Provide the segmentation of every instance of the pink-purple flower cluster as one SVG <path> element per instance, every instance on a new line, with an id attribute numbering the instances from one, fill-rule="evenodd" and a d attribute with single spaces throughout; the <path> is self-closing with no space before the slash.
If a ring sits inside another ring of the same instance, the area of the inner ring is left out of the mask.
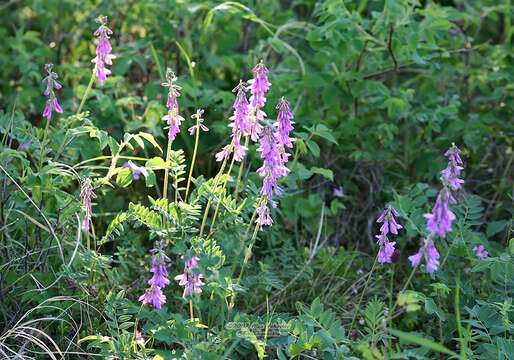
<path id="1" fill-rule="evenodd" d="M 251 134 L 252 141 L 257 142 L 262 131 L 262 126 L 259 122 L 263 121 L 266 115 L 262 109 L 266 101 L 265 94 L 269 89 L 271 85 L 266 75 L 269 71 L 261 60 L 252 70 L 254 74 L 254 78 L 248 81 L 251 87 L 251 92 L 252 96 L 250 98 L 251 105 L 254 110 L 255 120 L 252 125 Z"/>
<path id="2" fill-rule="evenodd" d="M 450 204 L 456 204 L 457 202 L 452 192 L 461 189 L 461 185 L 464 181 L 458 178 L 463 167 L 461 167 L 462 161 L 459 155 L 461 151 L 453 143 L 452 145 L 445 154 L 449 159 L 447 167 L 441 173 L 441 179 L 443 186 L 437 198 L 431 213 L 424 215 L 427 220 L 427 228 L 432 236 L 438 235 L 442 238 L 445 238 L 446 234 L 451 231 L 451 223 L 456 217 L 449 207 Z"/>
<path id="3" fill-rule="evenodd" d="M 58 103 L 57 99 L 55 95 L 54 89 L 60 89 L 63 87 L 56 81 L 58 77 L 57 73 L 53 72 L 53 64 L 46 64 L 45 69 L 48 75 L 43 79 L 43 83 L 46 83 L 46 88 L 43 94 L 48 97 L 43 113 L 43 117 L 47 117 L 47 121 L 51 119 L 53 109 L 54 110 L 59 113 L 64 113 L 61 107 Z"/>
<path id="4" fill-rule="evenodd" d="M 179 281 L 179 285 L 184 287 L 183 297 L 185 300 L 187 295 L 192 297 L 195 293 L 197 294 L 202 293 L 201 286 L 205 285 L 202 281 L 205 275 L 201 274 L 196 275 L 193 269 L 197 268 L 199 257 L 194 256 L 189 260 L 185 261 L 184 271 L 183 274 L 178 275 L 174 277 L 174 280 Z"/>
<path id="5" fill-rule="evenodd" d="M 82 183 L 80 196 L 84 204 L 85 208 L 85 215 L 82 227 L 83 231 L 87 233 L 89 230 L 89 222 L 91 218 L 92 210 L 92 205 L 91 198 L 97 198 L 97 195 L 94 193 L 90 178 L 86 178 Z"/>
<path id="6" fill-rule="evenodd" d="M 142 172 L 142 170 L 136 165 L 131 161 L 130 161 L 123 163 L 122 169 L 128 168 L 132 170 L 133 174 L 133 178 L 134 180 L 138 180 L 139 179 Z"/>
<path id="7" fill-rule="evenodd" d="M 474 251 L 476 252 L 476 256 L 481 259 L 485 259 L 488 258 L 488 252 L 483 245 L 479 245 L 474 247 L 473 250 Z"/>
<path id="8" fill-rule="evenodd" d="M 166 303 L 166 297 L 161 290 L 170 283 L 166 267 L 166 263 L 170 261 L 170 260 L 164 253 L 162 249 L 157 249 L 152 262 L 152 266 L 150 270 L 153 274 L 152 278 L 148 280 L 149 287 L 144 294 L 140 296 L 138 300 L 144 304 L 151 303 L 158 309 L 161 309 L 162 305 Z"/>
<path id="9" fill-rule="evenodd" d="M 412 267 L 417 267 L 420 263 L 423 257 L 426 262 L 426 269 L 428 273 L 432 273 L 438 269 L 439 265 L 439 261 L 440 255 L 434 245 L 433 241 L 429 239 L 424 239 L 424 245 L 419 249 L 418 253 L 408 257 L 409 261 L 411 261 Z"/>
<path id="10" fill-rule="evenodd" d="M 424 240 L 424 244 L 417 253 L 409 257 L 413 267 L 419 266 L 423 254 L 426 260 L 426 268 L 429 273 L 436 271 L 439 265 L 439 254 L 431 238 L 432 237 L 438 235 L 442 238 L 445 238 L 447 233 L 452 230 L 451 224 L 456 218 L 455 214 L 451 211 L 449 206 L 457 203 L 455 198 L 453 192 L 462 188 L 461 184 L 465 181 L 458 178 L 461 173 L 463 163 L 460 157 L 461 150 L 457 148 L 455 144 L 454 144 L 444 153 L 449 160 L 447 167 L 441 171 L 441 180 L 443 187 L 439 193 L 431 213 L 423 214 L 427 221 L 427 229 L 430 233 L 430 236 Z"/>
<path id="11" fill-rule="evenodd" d="M 228 126 L 232 128 L 233 145 L 225 145 L 222 151 L 216 154 L 216 161 L 220 162 L 228 158 L 232 150 L 234 151 L 234 159 L 240 163 L 245 156 L 247 148 L 241 144 L 241 139 L 242 135 L 249 135 L 251 131 L 252 125 L 250 110 L 249 104 L 246 95 L 247 88 L 245 83 L 240 80 L 240 83 L 231 92 L 237 92 L 235 101 L 233 105 L 234 113 L 230 118 L 233 122 Z"/>
<path id="12" fill-rule="evenodd" d="M 177 135 L 180 131 L 180 126 L 184 118 L 178 114 L 179 110 L 177 98 L 181 96 L 179 92 L 182 88 L 175 84 L 177 78 L 172 70 L 168 67 L 166 75 L 166 80 L 168 80 L 160 85 L 168 87 L 168 95 L 167 100 L 168 114 L 163 117 L 162 119 L 167 121 L 169 128 L 168 137 L 170 142 L 173 142 Z"/>
<path id="13" fill-rule="evenodd" d="M 109 41 L 109 36 L 113 34 L 112 30 L 107 27 L 107 16 L 100 16 L 97 21 L 100 25 L 98 29 L 93 34 L 98 37 L 98 44 L 96 50 L 96 56 L 91 62 L 95 63 L 95 71 L 99 84 L 102 86 L 107 77 L 112 72 L 105 65 L 112 65 L 112 59 L 117 57 L 111 53 L 112 47 Z"/>
<path id="14" fill-rule="evenodd" d="M 382 223 L 380 230 L 382 234 L 376 235 L 378 240 L 377 243 L 380 247 L 378 254 L 378 262 L 383 263 L 392 263 L 392 257 L 395 251 L 394 244 L 395 246 L 396 242 L 391 242 L 387 235 L 390 233 L 397 235 L 399 230 L 403 227 L 397 223 L 394 216 L 399 216 L 399 213 L 391 206 L 387 207 L 383 212 L 377 220 L 377 223 Z"/>
<path id="15" fill-rule="evenodd" d="M 203 109 L 198 109 L 195 114 L 191 115 L 191 119 L 196 119 L 196 124 L 192 126 L 188 129 L 188 131 L 192 136 L 196 132 L 197 128 L 202 130 L 205 131 L 209 131 L 209 129 L 203 124 L 204 120 L 201 116 L 203 115 L 204 111 Z"/>

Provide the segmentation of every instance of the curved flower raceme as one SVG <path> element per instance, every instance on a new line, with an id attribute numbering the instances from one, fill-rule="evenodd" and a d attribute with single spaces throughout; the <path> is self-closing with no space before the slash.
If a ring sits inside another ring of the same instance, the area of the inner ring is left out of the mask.
<path id="1" fill-rule="evenodd" d="M 171 282 L 168 278 L 168 273 L 166 267 L 166 263 L 170 261 L 169 257 L 166 256 L 163 250 L 161 248 L 153 250 L 156 253 L 152 261 L 152 266 L 150 270 L 153 274 L 152 278 L 148 280 L 149 287 L 144 294 L 140 296 L 138 300 L 144 304 L 151 303 L 158 309 L 161 309 L 162 305 L 166 303 L 166 297 L 161 290 Z"/>
<path id="2" fill-rule="evenodd" d="M 179 110 L 177 98 L 181 96 L 179 92 L 182 88 L 175 84 L 177 78 L 172 70 L 168 67 L 166 75 L 166 80 L 168 80 L 160 85 L 168 87 L 168 95 L 167 100 L 168 114 L 163 117 L 162 119 L 167 121 L 169 127 L 168 136 L 170 142 L 173 142 L 177 135 L 180 131 L 180 127 L 181 123 L 185 119 L 179 115 Z"/>
<path id="3" fill-rule="evenodd" d="M 96 57 L 90 61 L 95 63 L 95 71 L 99 84 L 103 85 L 104 81 L 106 80 L 107 76 L 111 74 L 110 70 L 106 68 L 106 65 L 112 65 L 112 60 L 116 58 L 116 55 L 111 54 L 112 48 L 109 41 L 110 35 L 113 34 L 112 30 L 107 27 L 107 16 L 102 16 L 98 18 L 97 22 L 100 23 L 100 27 L 93 34 L 98 37 L 98 44 L 96 50 Z"/>
<path id="4" fill-rule="evenodd" d="M 205 275 L 201 274 L 195 274 L 193 269 L 197 268 L 198 264 L 198 257 L 194 256 L 189 260 L 185 261 L 184 273 L 174 277 L 174 280 L 179 281 L 179 286 L 184 286 L 184 290 L 183 297 L 185 300 L 187 295 L 192 296 L 195 294 L 203 293 L 202 292 L 201 286 L 205 285 L 202 281 Z"/>
<path id="5" fill-rule="evenodd" d="M 399 216 L 398 212 L 394 208 L 390 206 L 380 215 L 381 216 L 377 219 L 377 223 L 382 223 L 380 230 L 381 234 L 376 236 L 378 240 L 377 243 L 380 247 L 378 255 L 378 263 L 392 263 L 392 257 L 395 251 L 394 244 L 395 246 L 396 242 L 391 242 L 387 235 L 390 233 L 397 235 L 399 230 L 403 227 L 397 223 L 394 216 Z"/>
<path id="6" fill-rule="evenodd" d="M 201 116 L 203 115 L 204 111 L 203 109 L 199 109 L 195 114 L 191 115 L 191 118 L 197 120 L 196 124 L 187 129 L 191 136 L 192 135 L 196 132 L 197 128 L 207 132 L 209 129 L 203 124 L 204 120 Z"/>
<path id="7" fill-rule="evenodd" d="M 428 273 L 432 273 L 438 269 L 439 265 L 439 261 L 440 255 L 434 245 L 433 241 L 429 239 L 424 239 L 424 245 L 419 249 L 418 253 L 408 257 L 411 262 L 412 267 L 417 267 L 420 263 L 423 257 L 426 262 L 426 269 Z"/>
<path id="8" fill-rule="evenodd" d="M 54 89 L 60 89 L 63 87 L 57 81 L 58 77 L 57 73 L 53 72 L 53 64 L 46 64 L 45 69 L 48 75 L 43 79 L 43 83 L 46 83 L 46 87 L 44 93 L 48 98 L 43 112 L 43 116 L 50 120 L 53 110 L 59 113 L 63 113 L 63 110 L 59 104 L 55 95 Z"/>
<path id="9" fill-rule="evenodd" d="M 81 191 L 80 196 L 82 200 L 85 207 L 85 215 L 82 227 L 83 231 L 87 233 L 89 230 L 89 222 L 91 218 L 92 211 L 92 207 L 91 198 L 97 198 L 97 196 L 94 192 L 92 187 L 91 180 L 88 178 L 83 181 L 81 187 Z"/>

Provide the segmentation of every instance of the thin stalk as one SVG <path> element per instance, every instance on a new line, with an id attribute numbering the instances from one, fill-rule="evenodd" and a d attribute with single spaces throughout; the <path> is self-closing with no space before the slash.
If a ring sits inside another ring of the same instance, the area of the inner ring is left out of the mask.
<path id="1" fill-rule="evenodd" d="M 212 203 L 212 196 L 210 196 L 206 205 L 199 234 L 200 238 L 203 234 L 207 217 L 209 212 L 211 203 Z M 213 189 L 213 194 L 215 192 L 226 165 L 227 161 L 227 159 L 225 158 L 219 171 L 215 178 L 215 183 Z M 229 153 L 231 151 L 233 146 L 233 141 L 229 149 Z"/>
<path id="2" fill-rule="evenodd" d="M 241 162 L 238 173 L 238 175 L 235 188 L 235 193 L 234 197 L 236 202 L 237 202 L 239 191 L 239 187 L 242 175 L 243 169 L 245 164 L 246 156 L 245 156 Z M 244 146 L 247 150 L 249 141 L 249 137 L 247 134 L 245 137 L 245 144 Z"/>
<path id="3" fill-rule="evenodd" d="M 95 74 L 95 70 L 93 70 L 92 75 L 87 88 L 82 98 L 81 102 L 77 111 L 76 114 L 77 115 L 81 112 L 86 100 L 89 93 L 92 88 L 94 81 Z M 96 70 L 96 67 L 95 68 Z"/>
<path id="4" fill-rule="evenodd" d="M 460 354 L 461 360 L 465 360 L 467 359 L 466 354 L 466 343 L 462 333 L 462 327 L 460 315 L 460 300 L 459 296 L 460 292 L 460 275 L 458 275 L 457 280 L 456 288 L 455 301 L 455 312 L 456 316 L 458 333 L 459 337 L 460 347 Z"/>
<path id="5" fill-rule="evenodd" d="M 360 297 L 359 301 L 354 312 L 354 313 L 350 327 L 350 329 L 348 333 L 351 333 L 358 311 L 364 295 L 368 286 L 370 280 L 376 266 L 378 258 L 378 254 L 375 258 L 372 268 L 365 283 L 365 285 Z"/>
<path id="6" fill-rule="evenodd" d="M 190 318 L 191 322 L 195 321 L 194 320 L 193 304 L 192 297 L 189 301 Z"/>
<path id="7" fill-rule="evenodd" d="M 167 199 L 168 182 L 169 173 L 169 169 L 168 165 L 167 165 L 165 169 L 164 181 L 163 190 L 163 198 L 166 199 Z M 168 139 L 167 151 L 166 156 L 166 164 L 168 164 L 169 163 L 170 159 L 171 145 L 171 141 Z"/>
<path id="8" fill-rule="evenodd" d="M 50 118 L 47 118 L 47 120 L 43 136 L 43 140 L 41 144 L 41 148 L 39 166 L 39 170 L 40 172 L 42 167 L 43 161 L 43 156 L 47 138 L 49 128 Z"/>
<path id="9" fill-rule="evenodd" d="M 256 224 L 250 243 L 249 247 L 246 250 L 245 257 L 237 280 L 237 284 L 235 285 L 239 286 L 241 279 L 248 261 L 251 256 L 252 252 L 251 252 L 256 239 L 257 234 L 259 229 L 259 225 L 257 224 Z M 233 307 L 235 302 L 236 292 L 234 292 L 231 298 L 230 306 L 229 307 L 229 312 Z"/>
<path id="10" fill-rule="evenodd" d="M 197 123 L 195 140 L 195 144 L 189 173 L 187 183 L 185 195 L 184 200 L 184 202 L 187 202 L 187 199 L 189 191 L 192 174 L 195 162 L 199 140 L 200 127 L 199 124 L 199 117 L 197 117 Z"/>
<path id="11" fill-rule="evenodd" d="M 416 270 L 416 267 L 414 267 L 409 276 L 409 277 L 404 285 L 402 289 L 399 293 L 403 293 L 406 289 L 410 283 L 413 277 Z M 398 304 L 398 299 L 397 299 L 392 309 L 391 310 L 391 317 L 392 315 L 392 314 L 396 308 Z"/>
<path id="12" fill-rule="evenodd" d="M 219 199 L 215 210 L 210 228 L 211 230 L 207 239 L 213 234 L 213 229 L 217 216 L 219 208 L 221 203 L 221 199 Z M 227 172 L 227 176 L 224 182 L 223 183 L 221 192 L 222 194 L 226 187 L 227 182 L 232 170 L 235 159 L 235 156 L 233 156 L 231 163 Z"/>
<path id="13" fill-rule="evenodd" d="M 392 264 L 390 280 L 389 303 L 389 307 L 388 318 L 389 328 L 393 328 L 392 318 L 392 314 L 391 309 L 392 309 L 393 289 L 394 278 L 395 270 L 395 264 Z M 391 339 L 389 338 L 388 342 L 389 354 L 390 356 L 393 352 Z"/>

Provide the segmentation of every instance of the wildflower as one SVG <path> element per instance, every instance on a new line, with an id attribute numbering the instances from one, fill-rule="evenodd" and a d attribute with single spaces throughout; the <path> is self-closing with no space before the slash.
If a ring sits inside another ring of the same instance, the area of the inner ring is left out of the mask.
<path id="1" fill-rule="evenodd" d="M 290 104 L 283 96 L 279 101 L 275 108 L 279 110 L 276 123 L 278 136 L 278 141 L 284 146 L 291 148 L 293 147 L 292 141 L 295 139 L 289 137 L 290 133 L 293 129 L 292 123 L 293 124 L 295 123 L 291 121 L 293 117 L 290 110 Z"/>
<path id="2" fill-rule="evenodd" d="M 177 135 L 180 131 L 180 126 L 184 118 L 178 114 L 179 110 L 177 98 L 182 95 L 178 92 L 183 88 L 175 84 L 177 78 L 172 70 L 168 67 L 166 75 L 166 81 L 160 85 L 168 87 L 168 96 L 167 100 L 168 114 L 163 117 L 162 119 L 167 121 L 169 128 L 168 137 L 170 142 L 173 142 Z"/>
<path id="3" fill-rule="evenodd" d="M 224 160 L 229 158 L 231 151 L 231 149 L 232 145 L 226 145 L 221 152 L 216 153 L 215 157 L 217 162 L 220 162 Z"/>
<path id="4" fill-rule="evenodd" d="M 377 244 L 379 244 L 380 248 L 378 254 L 378 262 L 381 263 L 391 263 L 392 261 L 392 257 L 395 251 L 394 244 L 395 246 L 396 242 L 391 242 L 386 235 L 382 234 L 378 235 L 376 235 L 376 238 L 378 238 Z"/>
<path id="5" fill-rule="evenodd" d="M 91 180 L 88 178 L 83 181 L 81 187 L 81 191 L 80 196 L 85 206 L 85 211 L 86 213 L 84 219 L 82 228 L 84 232 L 89 232 L 89 222 L 91 217 L 92 211 L 92 207 L 91 198 L 97 198 L 97 196 L 94 192 L 92 187 Z"/>
<path id="6" fill-rule="evenodd" d="M 397 223 L 394 216 L 399 216 L 399 213 L 390 205 L 380 216 L 377 220 L 377 223 L 383 223 L 380 230 L 385 236 L 390 232 L 396 235 L 398 234 L 398 230 L 403 228 Z"/>
<path id="7" fill-rule="evenodd" d="M 197 124 L 192 126 L 188 130 L 191 136 L 192 135 L 195 133 L 195 132 L 198 127 L 204 131 L 209 131 L 209 130 L 204 124 L 203 126 L 204 119 L 202 118 L 201 117 L 204 112 L 204 110 L 202 109 L 198 109 L 196 113 L 191 116 L 191 118 L 196 119 L 197 119 Z"/>
<path id="8" fill-rule="evenodd" d="M 60 89 L 63 87 L 55 80 L 59 78 L 58 77 L 57 73 L 53 72 L 53 64 L 46 64 L 45 69 L 48 75 L 43 79 L 43 83 L 46 83 L 46 87 L 44 93 L 45 96 L 48 96 L 43 114 L 43 117 L 45 117 L 49 120 L 52 115 L 52 111 L 54 110 L 59 113 L 63 113 L 63 110 L 59 104 L 55 95 L 54 89 Z"/>
<path id="9" fill-rule="evenodd" d="M 148 280 L 149 287 L 144 294 L 140 296 L 138 300 L 143 302 L 143 304 L 152 303 L 157 309 L 161 309 L 162 305 L 166 303 L 166 296 L 162 293 L 162 288 L 169 284 L 168 273 L 166 269 L 166 262 L 170 261 L 169 257 L 166 256 L 163 249 L 164 245 L 162 241 L 156 246 L 156 248 L 150 251 L 155 253 L 152 261 L 152 265 L 150 270 L 153 274 L 152 278 Z"/>
<path id="10" fill-rule="evenodd" d="M 133 174 L 133 178 L 134 180 L 138 180 L 139 179 L 142 172 L 142 170 L 131 161 L 130 161 L 123 163 L 122 169 L 129 168 L 132 170 Z"/>
<path id="11" fill-rule="evenodd" d="M 251 87 L 251 92 L 252 96 L 250 98 L 251 106 L 254 108 L 255 120 L 252 126 L 251 137 L 252 141 L 256 142 L 262 130 L 262 126 L 259 121 L 263 121 L 266 115 L 261 109 L 263 108 L 266 101 L 265 94 L 271 85 L 268 80 L 267 75 L 266 75 L 269 71 L 261 60 L 252 70 L 254 74 L 254 78 L 248 81 Z"/>
<path id="12" fill-rule="evenodd" d="M 411 261 L 412 267 L 417 267 L 420 263 L 424 256 L 426 263 L 426 269 L 428 273 L 432 273 L 438 269 L 439 265 L 439 260 L 440 256 L 437 250 L 434 245 L 433 241 L 429 239 L 424 239 L 424 245 L 419 249 L 418 253 L 408 257 L 409 261 Z"/>
<path id="13" fill-rule="evenodd" d="M 395 250 L 394 246 L 397 242 L 391 242 L 387 236 L 390 232 L 393 234 L 397 235 L 399 229 L 402 229 L 402 226 L 397 223 L 394 216 L 399 216 L 399 214 L 391 205 L 388 208 L 384 210 L 377 220 L 377 223 L 382 223 L 380 230 L 381 234 L 376 236 L 378 239 L 377 243 L 380 247 L 378 254 L 378 263 L 391 263 Z"/>
<path id="14" fill-rule="evenodd" d="M 205 285 L 202 281 L 205 275 L 201 274 L 196 275 L 193 271 L 193 269 L 197 268 L 198 262 L 199 259 L 194 255 L 191 259 L 185 262 L 184 273 L 176 276 L 173 279 L 179 281 L 179 286 L 184 286 L 184 290 L 183 297 L 185 299 L 187 295 L 192 296 L 196 293 L 197 294 L 202 293 L 201 286 Z"/>
<path id="15" fill-rule="evenodd" d="M 166 297 L 163 293 L 161 288 L 157 286 L 151 286 L 150 288 L 146 290 L 144 294 L 139 297 L 138 301 L 140 301 L 144 304 L 151 303 L 158 309 L 162 309 L 162 305 L 166 303 Z"/>
<path id="16" fill-rule="evenodd" d="M 31 146 L 32 142 L 33 141 L 28 141 L 28 142 L 23 144 L 23 143 L 18 146 L 18 150 L 23 151 L 27 151 L 30 146 Z"/>
<path id="17" fill-rule="evenodd" d="M 334 196 L 339 197 L 344 197 L 343 186 L 339 186 L 339 187 L 333 189 L 333 192 Z"/>
<path id="18" fill-rule="evenodd" d="M 445 238 L 447 232 L 449 232 L 452 230 L 451 225 L 452 221 L 456 218 L 455 214 L 449 209 L 449 204 L 455 204 L 456 201 L 448 190 L 449 189 L 443 189 L 438 195 L 436 202 L 432 210 L 432 213 L 424 214 L 424 216 L 427 220 L 427 228 L 430 232 L 432 236 L 438 234 L 441 238 Z"/>
<path id="19" fill-rule="evenodd" d="M 485 259 L 488 258 L 488 251 L 486 250 L 485 249 L 483 245 L 478 245 L 480 246 L 475 246 L 473 249 L 473 251 L 476 251 L 476 256 L 481 259 Z"/>
<path id="20" fill-rule="evenodd" d="M 95 63 L 95 72 L 100 85 L 106 80 L 107 76 L 111 74 L 111 71 L 104 66 L 107 65 L 112 65 L 112 59 L 116 59 L 115 55 L 111 54 L 112 48 L 109 42 L 109 35 L 113 34 L 112 30 L 107 27 L 107 16 L 102 16 L 97 19 L 97 22 L 101 24 L 98 29 L 94 33 L 94 35 L 99 37 L 98 44 L 96 50 L 96 56 L 91 62 Z"/>
<path id="21" fill-rule="evenodd" d="M 260 226 L 267 225 L 265 226 L 270 226 L 273 224 L 273 220 L 270 216 L 270 210 L 267 205 L 267 198 L 264 198 L 257 210 L 258 217 L 256 221 Z"/>

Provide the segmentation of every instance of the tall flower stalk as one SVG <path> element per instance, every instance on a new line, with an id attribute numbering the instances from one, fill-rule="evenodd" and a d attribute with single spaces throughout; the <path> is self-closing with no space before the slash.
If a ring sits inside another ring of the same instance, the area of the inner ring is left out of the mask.
<path id="1" fill-rule="evenodd" d="M 167 121 L 168 127 L 168 141 L 166 157 L 166 164 L 170 162 L 171 146 L 176 136 L 180 131 L 180 125 L 184 118 L 177 113 L 179 111 L 177 98 L 181 96 L 179 92 L 182 88 L 176 84 L 177 78 L 172 70 L 168 67 L 166 75 L 166 82 L 162 83 L 161 85 L 168 88 L 168 94 L 167 101 L 168 113 L 162 119 Z M 166 165 L 163 189 L 163 198 L 167 199 L 169 168 Z M 178 187 L 175 190 L 175 203 L 178 199 Z"/>
<path id="2" fill-rule="evenodd" d="M 445 238 L 447 233 L 452 230 L 452 222 L 456 219 L 456 215 L 450 210 L 449 206 L 457 203 L 456 197 L 456 192 L 462 188 L 463 180 L 459 178 L 463 169 L 462 165 L 463 163 L 460 157 L 461 150 L 453 143 L 452 146 L 446 151 L 445 155 L 449 160 L 446 168 L 442 170 L 440 179 L 443 186 L 438 195 L 434 206 L 432 212 L 424 215 L 427 220 L 426 228 L 430 234 L 424 241 L 424 243 L 416 254 L 409 257 L 412 267 L 417 267 L 423 258 L 425 259 L 427 272 L 431 273 L 435 271 L 439 268 L 439 261 L 440 255 L 435 246 L 432 238 L 438 235 L 442 238 Z M 448 253 L 442 263 L 446 260 Z"/>
<path id="3" fill-rule="evenodd" d="M 184 271 L 183 274 L 178 275 L 174 277 L 174 280 L 179 281 L 179 285 L 184 287 L 183 298 L 186 299 L 189 297 L 190 313 L 190 320 L 194 321 L 193 303 L 192 299 L 194 294 L 198 294 L 202 293 L 201 286 L 205 285 L 202 281 L 204 275 L 195 273 L 194 269 L 198 267 L 198 263 L 199 257 L 194 256 L 189 260 L 185 261 Z"/>
<path id="4" fill-rule="evenodd" d="M 97 195 L 94 193 L 91 181 L 88 177 L 81 183 L 81 188 L 80 197 L 83 204 L 85 213 L 83 222 L 82 227 L 83 232 L 86 233 L 87 241 L 87 247 L 89 251 L 90 249 L 89 231 L 92 212 L 92 204 L 91 199 L 97 198 Z"/>
<path id="5" fill-rule="evenodd" d="M 97 77 L 99 84 L 102 85 L 111 72 L 105 65 L 112 65 L 112 60 L 116 58 L 115 54 L 111 54 L 112 50 L 112 47 L 109 41 L 110 36 L 114 33 L 107 25 L 108 20 L 107 16 L 101 16 L 95 21 L 100 24 L 99 28 L 93 34 L 98 37 L 98 43 L 96 49 L 96 56 L 90 61 L 95 64 L 90 80 L 76 113 L 77 115 L 81 112 L 90 91 L 94 83 L 94 78 Z"/>
<path id="6" fill-rule="evenodd" d="M 199 140 L 200 130 L 209 131 L 209 130 L 203 123 L 204 119 L 200 116 L 202 116 L 204 112 L 203 108 L 196 111 L 196 114 L 192 115 L 191 118 L 196 119 L 196 124 L 188 129 L 190 135 L 196 134 L 195 139 L 195 144 L 191 164 L 187 182 L 186 190 L 185 194 L 184 201 L 187 202 L 187 198 L 188 196 L 193 169 L 194 168 Z"/>
<path id="7" fill-rule="evenodd" d="M 151 250 L 154 254 L 152 261 L 152 265 L 150 270 L 153 274 L 152 278 L 148 280 L 149 288 L 138 298 L 143 304 L 152 303 L 157 309 L 161 309 L 166 302 L 166 297 L 161 290 L 171 282 L 168 278 L 168 273 L 166 267 L 166 263 L 170 261 L 169 257 L 164 253 L 164 242 L 160 241 L 155 249 Z"/>
<path id="8" fill-rule="evenodd" d="M 380 216 L 377 220 L 377 223 L 382 223 L 380 230 L 381 234 L 376 235 L 377 241 L 380 247 L 378 254 L 378 263 L 392 263 L 392 257 L 395 250 L 394 246 L 396 242 L 391 242 L 388 237 L 389 232 L 397 236 L 399 230 L 403 227 L 396 222 L 395 216 L 399 216 L 398 212 L 390 205 Z"/>
<path id="9" fill-rule="evenodd" d="M 47 118 L 45 129 L 43 135 L 43 140 L 41 144 L 40 160 L 39 164 L 39 168 L 42 167 L 44 151 L 48 134 L 49 125 L 51 118 L 53 109 L 58 113 L 64 113 L 56 98 L 54 89 L 60 89 L 63 87 L 57 81 L 58 77 L 57 73 L 53 72 L 53 64 L 45 64 L 45 71 L 47 72 L 47 76 L 43 79 L 43 83 L 46 84 L 44 94 L 47 98 L 45 108 L 43 112 L 43 117 Z"/>

